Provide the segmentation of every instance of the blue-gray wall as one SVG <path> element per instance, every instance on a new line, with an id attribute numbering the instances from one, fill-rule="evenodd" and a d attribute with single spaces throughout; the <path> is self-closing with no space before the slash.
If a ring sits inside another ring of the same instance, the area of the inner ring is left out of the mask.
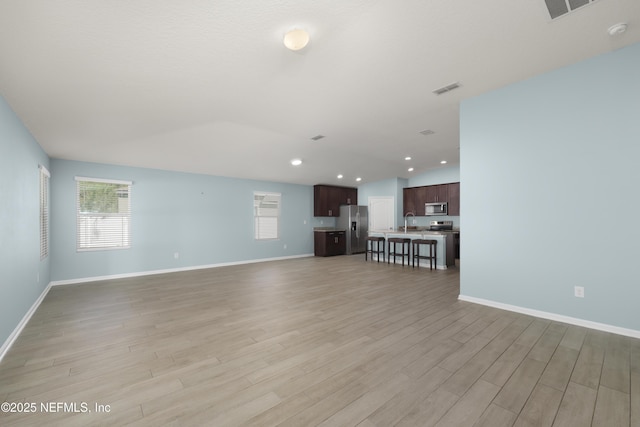
<path id="1" fill-rule="evenodd" d="M 40 261 L 39 184 L 39 164 L 49 168 L 49 158 L 5 101 L 0 95 L 0 346 L 4 343 L 49 283 L 50 271 L 50 256 Z"/>
<path id="2" fill-rule="evenodd" d="M 441 184 L 445 183 L 460 182 L 460 168 L 458 164 L 454 166 L 448 166 L 430 170 L 420 174 L 411 177 L 408 181 L 408 187 L 412 187 Z"/>
<path id="3" fill-rule="evenodd" d="M 247 180 L 139 168 L 51 159 L 52 181 L 52 281 L 59 281 L 220 264 L 313 254 L 313 227 L 319 225 L 320 218 L 313 218 L 313 187 L 309 186 Z M 132 224 L 132 245 L 131 249 L 84 252 L 76 252 L 76 187 L 75 176 L 133 181 L 131 196 Z M 282 194 L 280 240 L 258 241 L 254 240 L 253 213 L 253 191 L 278 192 Z M 178 251 L 179 259 L 173 258 Z"/>
<path id="4" fill-rule="evenodd" d="M 462 234 L 461 291 L 462 295 L 640 331 L 640 286 L 638 267 L 640 230 L 640 43 L 461 102 L 461 220 Z M 584 299 L 574 297 L 574 286 L 584 286 Z"/>
<path id="5" fill-rule="evenodd" d="M 360 185 L 358 188 L 358 204 L 361 205 L 368 206 L 368 201 L 369 197 L 394 197 L 395 205 L 395 213 L 396 225 L 403 223 L 403 193 L 402 189 L 407 186 L 407 180 L 402 178 L 394 178 Z"/>

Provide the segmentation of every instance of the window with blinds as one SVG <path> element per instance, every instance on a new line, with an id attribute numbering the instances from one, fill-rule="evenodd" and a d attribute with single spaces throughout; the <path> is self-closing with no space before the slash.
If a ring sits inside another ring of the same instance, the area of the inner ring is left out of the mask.
<path id="1" fill-rule="evenodd" d="M 40 260 L 45 259 L 49 253 L 49 185 L 50 173 L 44 166 L 40 165 L 39 168 L 40 172 L 39 187 L 39 200 L 40 212 L 39 216 L 40 230 Z"/>
<path id="2" fill-rule="evenodd" d="M 106 180 L 93 178 L 76 177 L 77 187 L 77 251 L 112 249 L 125 249 L 131 246 L 131 182 L 125 181 Z"/>
<path id="3" fill-rule="evenodd" d="M 281 193 L 274 193 L 254 192 L 254 231 L 256 240 L 279 239 L 279 224 L 281 197 Z"/>

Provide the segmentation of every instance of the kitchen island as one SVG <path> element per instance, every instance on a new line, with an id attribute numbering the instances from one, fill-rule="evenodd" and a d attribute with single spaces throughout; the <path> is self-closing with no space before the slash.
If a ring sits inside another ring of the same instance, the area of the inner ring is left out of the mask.
<path id="1" fill-rule="evenodd" d="M 431 239 L 437 241 L 436 250 L 436 269 L 446 269 L 455 265 L 455 249 L 454 234 L 459 231 L 436 231 L 413 229 L 405 231 L 401 228 L 392 230 L 370 230 L 368 234 L 374 237 L 383 237 L 386 239 L 385 246 L 385 261 L 388 255 L 388 238 L 409 238 L 413 240 L 418 239 Z M 428 268 L 429 264 L 424 262 L 420 264 Z"/>

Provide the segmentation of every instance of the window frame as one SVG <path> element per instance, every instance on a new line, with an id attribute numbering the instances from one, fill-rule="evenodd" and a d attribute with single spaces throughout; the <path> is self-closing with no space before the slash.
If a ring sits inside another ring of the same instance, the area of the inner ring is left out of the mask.
<path id="1" fill-rule="evenodd" d="M 50 246 L 50 182 L 51 175 L 47 168 L 43 165 L 39 165 L 39 216 L 40 238 L 40 259 L 41 261 L 45 259 L 49 256 Z"/>
<path id="2" fill-rule="evenodd" d="M 254 241 L 270 241 L 279 240 L 280 238 L 282 203 L 282 193 L 277 192 L 259 191 L 253 191 L 253 207 Z M 259 208 L 256 204 L 256 196 L 277 196 L 277 211 L 276 215 L 260 215 Z M 275 226 L 276 234 L 275 238 L 271 235 L 264 237 L 263 238 L 261 233 L 260 218 L 276 218 Z"/>
<path id="3" fill-rule="evenodd" d="M 76 252 L 86 252 L 112 250 L 123 250 L 132 248 L 132 224 L 131 198 L 133 182 L 131 181 L 109 179 L 75 176 L 76 186 Z M 126 229 L 126 236 L 120 237 L 122 244 L 117 244 L 117 242 L 112 242 L 106 245 L 95 245 L 81 244 L 82 237 L 85 233 L 81 233 L 81 218 L 83 218 L 80 208 L 80 191 L 82 182 L 99 183 L 104 184 L 123 185 L 127 185 L 127 201 L 126 212 L 116 214 L 105 212 L 96 212 L 94 217 L 120 217 L 126 219 L 126 225 L 121 226 Z"/>

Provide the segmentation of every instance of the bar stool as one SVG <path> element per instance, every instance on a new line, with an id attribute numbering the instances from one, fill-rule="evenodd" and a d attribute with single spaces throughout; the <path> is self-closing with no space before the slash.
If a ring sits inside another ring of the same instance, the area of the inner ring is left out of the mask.
<path id="1" fill-rule="evenodd" d="M 371 257 L 373 262 L 373 253 L 377 254 L 377 260 L 379 264 L 381 255 L 384 260 L 385 246 L 385 237 L 380 237 L 368 236 L 366 240 L 365 262 L 367 259 L 367 255 L 371 252 Z M 374 251 L 374 242 L 376 244 L 376 248 Z M 380 247 L 380 243 L 382 243 L 382 247 Z"/>
<path id="2" fill-rule="evenodd" d="M 387 262 L 390 263 L 391 256 L 393 256 L 394 264 L 396 263 L 396 257 L 401 255 L 402 259 L 402 264 L 404 267 L 404 262 L 405 256 L 407 259 L 407 265 L 409 265 L 411 238 L 388 238 L 388 255 Z M 401 244 L 402 252 L 398 254 L 397 244 Z M 393 252 L 391 249 L 391 245 L 393 242 Z M 405 254 L 405 244 L 407 249 Z"/>
<path id="3" fill-rule="evenodd" d="M 413 255 L 412 259 L 414 268 L 416 265 L 416 259 L 417 259 L 418 268 L 419 266 L 420 259 L 429 259 L 430 263 L 430 269 L 432 271 L 434 264 L 437 270 L 437 256 L 436 254 L 437 240 L 415 239 L 413 242 Z M 424 255 L 420 256 L 420 245 L 429 245 L 429 256 Z"/>

